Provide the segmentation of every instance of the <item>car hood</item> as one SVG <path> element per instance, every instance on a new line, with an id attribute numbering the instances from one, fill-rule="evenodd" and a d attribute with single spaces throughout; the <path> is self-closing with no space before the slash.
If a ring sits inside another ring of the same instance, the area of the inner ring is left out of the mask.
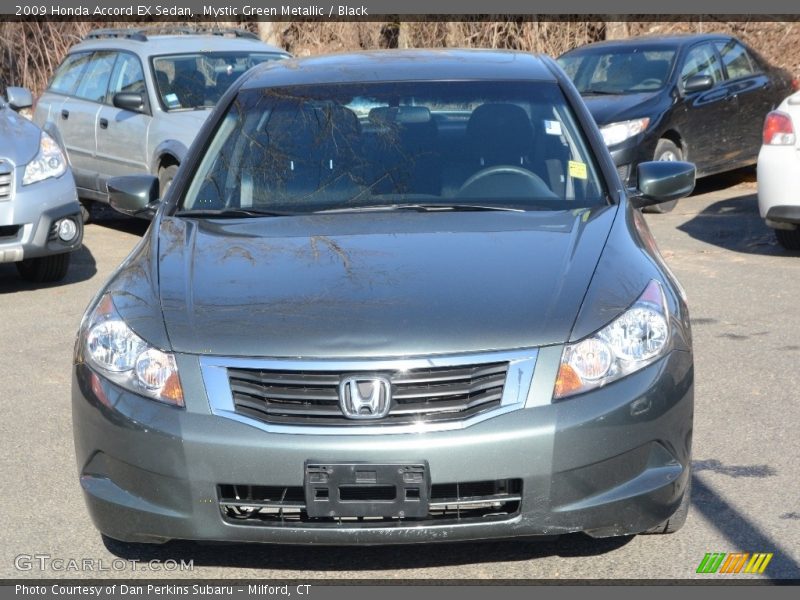
<path id="1" fill-rule="evenodd" d="M 5 159 L 17 166 L 25 165 L 33 159 L 37 153 L 39 148 L 41 130 L 29 120 L 20 116 L 14 111 L 8 108 L 0 108 L 0 158 Z"/>
<path id="2" fill-rule="evenodd" d="M 172 348 L 179 352 L 236 356 L 310 357 L 386 357 L 468 352 L 562 343 L 567 340 L 608 235 L 617 206 L 555 212 L 367 213 L 214 221 L 165 217 L 158 224 L 159 291 L 166 329 Z"/>
<path id="3" fill-rule="evenodd" d="M 583 100 L 599 127 L 610 123 L 644 117 L 651 116 L 651 111 L 661 92 L 649 92 L 645 93 L 610 95 L 584 95 Z"/>

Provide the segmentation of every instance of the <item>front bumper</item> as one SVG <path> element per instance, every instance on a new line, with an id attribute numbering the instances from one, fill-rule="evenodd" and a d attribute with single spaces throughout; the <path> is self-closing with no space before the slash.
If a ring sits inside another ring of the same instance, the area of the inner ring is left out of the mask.
<path id="1" fill-rule="evenodd" d="M 0 201 L 0 262 L 16 262 L 26 259 L 74 251 L 81 247 L 83 232 L 83 223 L 80 213 L 80 208 L 71 175 L 67 174 L 57 178 L 52 178 L 26 186 L 16 185 L 16 190 L 9 200 Z M 54 225 L 62 218 L 72 218 L 77 228 L 77 233 L 74 239 L 67 243 L 60 240 L 54 231 Z"/>
<path id="2" fill-rule="evenodd" d="M 467 540 L 560 534 L 582 531 L 598 537 L 639 533 L 663 522 L 677 509 L 688 484 L 693 412 L 693 367 L 691 353 L 676 350 L 651 366 L 606 387 L 557 403 L 516 410 L 460 430 L 418 434 L 372 435 L 303 435 L 268 432 L 209 412 L 198 360 L 182 356 L 180 370 L 188 408 L 178 410 L 125 392 L 81 365 L 74 367 L 73 418 L 80 479 L 89 511 L 98 530 L 115 539 L 140 542 L 158 542 L 174 539 L 317 544 L 377 544 Z M 219 484 L 302 487 L 305 461 L 367 461 L 379 463 L 427 461 L 433 485 L 518 478 L 523 483 L 518 512 L 487 518 L 457 518 L 383 523 L 234 521 L 223 515 L 219 494 Z"/>

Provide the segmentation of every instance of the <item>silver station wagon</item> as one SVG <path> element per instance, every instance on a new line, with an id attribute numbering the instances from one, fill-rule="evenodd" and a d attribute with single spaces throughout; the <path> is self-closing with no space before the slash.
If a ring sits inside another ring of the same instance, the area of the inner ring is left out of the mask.
<path id="1" fill-rule="evenodd" d="M 170 27 L 146 29 L 97 29 L 69 51 L 36 105 L 33 119 L 66 150 L 84 208 L 84 217 L 88 218 L 91 201 L 107 201 L 107 181 L 109 177 L 139 173 L 150 173 L 158 176 L 163 190 L 168 187 L 194 138 L 214 106 L 231 84 L 249 68 L 259 63 L 287 57 L 284 51 L 263 43 L 253 34 L 239 30 L 212 29 L 207 31 Z"/>

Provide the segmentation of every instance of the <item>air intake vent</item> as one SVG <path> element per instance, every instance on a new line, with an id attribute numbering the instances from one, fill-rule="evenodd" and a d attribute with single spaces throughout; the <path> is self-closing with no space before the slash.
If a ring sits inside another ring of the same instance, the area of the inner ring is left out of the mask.
<path id="1" fill-rule="evenodd" d="M 12 192 L 12 182 L 13 172 L 10 165 L 4 161 L 0 160 L 0 202 L 10 200 Z"/>
<path id="2" fill-rule="evenodd" d="M 395 518 L 362 517 L 340 518 L 309 518 L 305 511 L 304 489 L 300 486 L 284 487 L 222 484 L 218 486 L 219 505 L 223 516 L 228 521 L 248 525 L 287 525 L 328 527 L 346 524 L 353 526 L 396 526 L 400 520 Z M 506 479 L 504 480 L 452 483 L 432 485 L 428 515 L 422 519 L 405 519 L 404 522 L 448 521 L 453 522 L 484 521 L 488 519 L 505 520 L 513 517 L 519 513 L 522 496 L 522 479 Z M 356 488 L 343 492 L 355 494 L 352 499 L 377 501 L 389 499 L 394 493 L 394 487 L 389 486 L 384 490 L 380 486 L 369 489 L 370 498 L 361 497 L 364 493 Z"/>
<path id="3" fill-rule="evenodd" d="M 0 239 L 16 238 L 21 228 L 21 225 L 13 225 L 9 226 L 0 226 Z"/>

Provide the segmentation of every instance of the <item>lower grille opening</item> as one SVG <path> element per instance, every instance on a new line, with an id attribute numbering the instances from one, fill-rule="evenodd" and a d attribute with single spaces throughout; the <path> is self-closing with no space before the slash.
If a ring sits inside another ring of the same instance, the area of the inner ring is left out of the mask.
<path id="1" fill-rule="evenodd" d="M 58 222 L 53 222 L 48 232 L 48 236 L 47 240 L 51 242 L 52 241 L 56 241 L 59 239 L 58 234 Z"/>
<path id="2" fill-rule="evenodd" d="M 16 238 L 21 227 L 20 225 L 13 225 L 9 226 L 0 226 L 0 238 Z"/>
<path id="3" fill-rule="evenodd" d="M 410 523 L 430 522 L 447 523 L 509 519 L 519 514 L 522 497 L 522 479 L 506 479 L 491 481 L 464 482 L 432 485 L 428 515 L 421 519 L 407 519 L 376 517 L 309 518 L 306 512 L 303 486 L 280 487 L 224 484 L 217 487 L 221 512 L 226 521 L 244 525 L 335 527 L 342 525 L 371 527 L 380 526 L 390 527 Z M 340 486 L 339 491 L 342 500 L 365 501 L 393 500 L 396 492 L 394 486 Z M 413 497 L 414 488 L 405 492 Z"/>

